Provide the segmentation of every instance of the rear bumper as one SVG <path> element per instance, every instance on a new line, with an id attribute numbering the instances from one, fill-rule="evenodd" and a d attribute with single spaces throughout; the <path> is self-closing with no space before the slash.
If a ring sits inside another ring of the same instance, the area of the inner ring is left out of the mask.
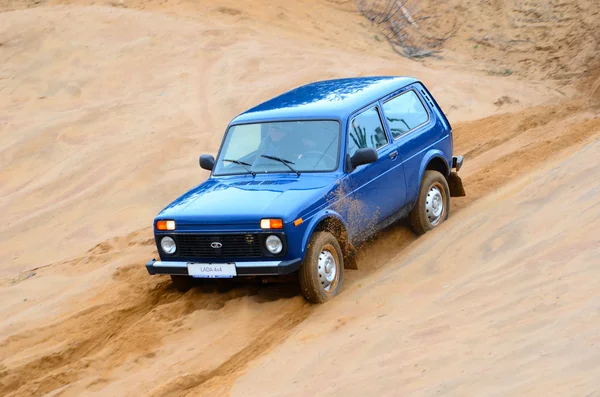
<path id="1" fill-rule="evenodd" d="M 452 169 L 456 169 L 456 171 L 451 171 L 447 179 L 449 187 L 451 197 L 462 197 L 466 196 L 466 194 L 462 181 L 457 172 L 459 171 L 463 164 L 464 159 L 463 156 L 454 156 L 452 159 Z"/>
<path id="2" fill-rule="evenodd" d="M 301 263 L 301 259 L 286 261 L 265 261 L 243 262 L 236 262 L 236 268 L 237 276 L 277 275 L 284 275 L 292 273 L 298 270 Z M 162 274 L 175 275 L 189 275 L 187 266 L 189 262 L 183 261 L 157 261 L 154 258 L 146 263 L 146 269 L 150 275 Z"/>
<path id="3" fill-rule="evenodd" d="M 452 164 L 451 168 L 454 169 L 456 169 L 457 173 L 459 171 L 463 164 L 464 158 L 463 156 L 454 156 L 452 159 Z"/>

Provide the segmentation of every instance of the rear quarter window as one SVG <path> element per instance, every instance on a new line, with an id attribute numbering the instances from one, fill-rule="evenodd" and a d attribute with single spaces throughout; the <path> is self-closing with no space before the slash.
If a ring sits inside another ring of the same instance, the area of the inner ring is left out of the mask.
<path id="1" fill-rule="evenodd" d="M 412 130 L 428 122 L 429 118 L 429 114 L 418 95 L 414 90 L 409 90 L 387 101 L 383 105 L 383 112 L 391 131 L 393 137 L 398 138 Z"/>

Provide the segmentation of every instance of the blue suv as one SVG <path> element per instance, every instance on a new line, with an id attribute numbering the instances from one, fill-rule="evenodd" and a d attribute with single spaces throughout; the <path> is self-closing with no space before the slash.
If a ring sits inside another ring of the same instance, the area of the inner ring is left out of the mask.
<path id="1" fill-rule="evenodd" d="M 454 155 L 451 124 L 425 86 L 416 79 L 405 77 L 360 77 L 316 82 L 296 88 L 257 106 L 235 117 L 228 126 L 216 158 L 206 154 L 199 157 L 200 167 L 212 171 L 209 178 L 168 205 L 154 220 L 154 233 L 160 260 L 153 259 L 146 264 L 149 274 L 168 274 L 177 288 L 187 290 L 194 278 L 225 278 L 297 274 L 303 295 L 310 302 L 323 303 L 339 293 L 343 283 L 344 269 L 357 268 L 355 257 L 358 247 L 376 232 L 407 215 L 412 228 L 418 235 L 437 227 L 448 217 L 451 196 L 464 196 L 465 192 L 457 172 L 462 167 L 463 157 Z"/>

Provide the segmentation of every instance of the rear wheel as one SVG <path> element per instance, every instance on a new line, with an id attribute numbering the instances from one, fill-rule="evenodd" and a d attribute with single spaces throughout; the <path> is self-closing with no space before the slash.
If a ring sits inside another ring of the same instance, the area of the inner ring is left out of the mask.
<path id="1" fill-rule="evenodd" d="M 299 279 L 302 292 L 304 296 L 309 302 L 316 303 L 323 303 L 329 300 L 338 294 L 341 289 L 343 281 L 343 270 L 344 268 L 342 250 L 336 238 L 330 232 L 316 232 L 312 236 L 307 248 L 305 259 L 299 271 Z"/>
<path id="2" fill-rule="evenodd" d="M 171 275 L 171 278 L 173 286 L 178 290 L 182 292 L 185 292 L 192 288 L 194 284 L 194 280 L 193 278 L 189 276 L 179 275 Z"/>
<path id="3" fill-rule="evenodd" d="M 416 205 L 412 210 L 409 216 L 410 226 L 416 234 L 421 235 L 438 226 L 448 217 L 450 206 L 450 194 L 448 184 L 445 178 L 440 172 L 432 170 L 428 170 L 424 173 Z"/>

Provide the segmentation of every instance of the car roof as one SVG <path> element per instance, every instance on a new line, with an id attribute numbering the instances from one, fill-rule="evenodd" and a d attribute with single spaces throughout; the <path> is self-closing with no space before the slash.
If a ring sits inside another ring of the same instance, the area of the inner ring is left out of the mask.
<path id="1" fill-rule="evenodd" d="M 232 120 L 231 124 L 278 120 L 325 119 L 344 119 L 356 110 L 392 92 L 417 81 L 415 78 L 400 76 L 375 76 L 373 77 L 359 77 L 318 81 L 295 88 L 256 106 L 239 115 Z"/>

